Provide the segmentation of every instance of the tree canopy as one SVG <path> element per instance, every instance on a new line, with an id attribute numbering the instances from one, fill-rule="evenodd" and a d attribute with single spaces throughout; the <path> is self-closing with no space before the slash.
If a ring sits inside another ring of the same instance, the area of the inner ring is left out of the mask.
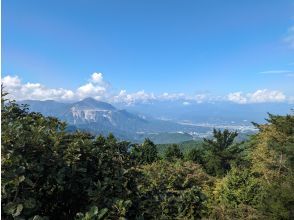
<path id="1" fill-rule="evenodd" d="M 190 150 L 184 156 L 177 144 L 168 147 L 163 158 L 158 155 L 157 146 L 147 138 L 141 145 L 117 140 L 111 133 L 108 137 L 98 136 L 79 131 L 71 132 L 66 130 L 66 124 L 53 117 L 45 117 L 39 113 L 29 112 L 28 106 L 20 105 L 6 99 L 2 92 L 1 124 L 2 128 L 1 162 L 2 170 L 1 178 L 2 212 L 2 219 L 151 219 L 294 219 L 294 178 L 293 174 L 294 160 L 294 114 L 283 116 L 270 114 L 266 124 L 255 124 L 260 131 L 243 144 L 235 141 L 238 132 L 226 130 L 213 130 L 213 138 L 203 140 L 202 146 Z"/>

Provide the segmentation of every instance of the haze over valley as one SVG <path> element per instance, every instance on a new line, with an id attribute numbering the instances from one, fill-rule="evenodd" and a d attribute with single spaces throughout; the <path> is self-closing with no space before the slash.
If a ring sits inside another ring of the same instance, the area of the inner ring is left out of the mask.
<path id="1" fill-rule="evenodd" d="M 225 102 L 213 103 L 199 103 L 183 105 L 181 101 L 168 101 L 127 105 L 117 103 L 117 107 L 108 103 L 97 100 L 93 98 L 86 98 L 76 102 L 67 103 L 50 100 L 45 101 L 31 100 L 26 100 L 18 103 L 29 105 L 31 111 L 39 112 L 47 116 L 52 116 L 67 122 L 70 126 L 70 130 L 80 129 L 91 133 L 95 135 L 101 134 L 106 135 L 112 133 L 122 140 L 129 140 L 133 142 L 142 142 L 145 138 L 149 138 L 156 143 L 178 143 L 183 141 L 198 140 L 202 138 L 211 136 L 213 128 L 235 130 L 237 130 L 243 138 L 258 131 L 250 122 L 264 123 L 267 116 L 267 111 L 277 114 L 284 114 L 288 113 L 292 106 L 291 104 L 260 104 L 242 105 Z"/>

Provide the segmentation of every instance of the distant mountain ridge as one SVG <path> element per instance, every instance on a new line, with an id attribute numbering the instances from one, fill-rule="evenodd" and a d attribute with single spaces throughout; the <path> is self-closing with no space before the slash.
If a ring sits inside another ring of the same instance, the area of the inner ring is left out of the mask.
<path id="1" fill-rule="evenodd" d="M 88 131 L 94 134 L 101 134 L 106 135 L 111 132 L 120 138 L 130 140 L 141 140 L 150 134 L 158 133 L 175 132 L 181 131 L 188 127 L 174 122 L 160 120 L 148 117 L 147 118 L 140 115 L 131 113 L 126 110 L 119 109 L 108 103 L 96 100 L 92 98 L 87 98 L 74 103 L 63 103 L 51 100 L 42 101 L 30 100 L 26 100 L 19 103 L 29 105 L 30 111 L 39 112 L 47 116 L 53 116 L 65 121 L 70 125 L 80 129 Z M 187 136 L 187 134 L 183 134 L 182 137 Z M 165 142 L 163 139 L 159 142 Z M 177 136 L 181 136 L 181 134 L 177 134 Z M 168 137 L 171 135 L 166 135 L 164 136 Z M 205 129 L 199 127 L 199 129 Z"/>
<path id="2" fill-rule="evenodd" d="M 74 103 L 71 105 L 74 107 L 89 109 L 89 108 L 93 109 L 110 110 L 115 110 L 116 108 L 110 104 L 105 102 L 99 101 L 93 98 L 89 97 Z"/>
<path id="3" fill-rule="evenodd" d="M 192 103 L 188 105 L 183 105 L 180 101 L 168 102 L 157 102 L 149 104 L 136 104 L 131 106 L 121 105 L 118 104 L 119 108 L 108 103 L 91 98 L 87 98 L 73 103 L 64 103 L 51 100 L 42 101 L 32 100 L 27 100 L 20 103 L 29 105 L 31 111 L 39 112 L 47 116 L 53 116 L 65 121 L 68 123 L 71 130 L 80 129 L 93 133 L 95 135 L 100 134 L 107 135 L 111 132 L 121 139 L 140 142 L 147 137 L 158 143 L 168 143 L 184 141 L 210 136 L 213 127 L 221 129 L 227 128 L 233 130 L 238 130 L 242 138 L 249 134 L 256 132 L 256 130 L 251 123 L 252 121 L 262 123 L 267 116 L 267 112 L 275 114 L 284 114 L 289 113 L 293 107 L 293 104 L 278 103 L 280 104 L 268 103 L 262 103 L 243 105 L 223 102 L 213 103 Z"/>

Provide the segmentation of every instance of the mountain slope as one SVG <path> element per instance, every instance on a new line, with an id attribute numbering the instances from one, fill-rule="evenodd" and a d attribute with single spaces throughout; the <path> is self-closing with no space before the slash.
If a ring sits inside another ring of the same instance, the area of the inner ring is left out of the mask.
<path id="1" fill-rule="evenodd" d="M 62 120 L 65 120 L 68 124 L 80 129 L 88 131 L 94 134 L 102 134 L 106 135 L 111 132 L 120 138 L 134 141 L 140 141 L 146 137 L 153 136 L 160 136 L 160 133 L 184 131 L 189 132 L 189 126 L 183 125 L 169 121 L 165 121 L 151 118 L 146 118 L 137 114 L 131 113 L 125 110 L 121 110 L 116 108 L 109 103 L 98 101 L 92 98 L 86 98 L 86 99 L 73 103 L 62 103 L 50 100 L 46 101 L 33 101 L 27 100 L 20 103 L 29 105 L 31 111 L 41 112 L 43 114 L 49 116 L 54 116 Z M 188 134 L 181 134 L 177 133 L 177 137 L 182 135 L 185 139 Z M 164 136 L 159 139 L 161 143 L 165 143 Z M 169 134 L 166 141 L 169 142 L 171 138 Z M 206 128 L 199 128 L 199 130 L 206 130 Z M 195 126 L 193 128 L 195 131 Z"/>

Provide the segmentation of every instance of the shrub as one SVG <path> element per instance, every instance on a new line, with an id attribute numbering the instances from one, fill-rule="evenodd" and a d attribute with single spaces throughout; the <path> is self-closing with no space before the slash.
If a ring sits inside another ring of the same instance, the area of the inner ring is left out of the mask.
<path id="1" fill-rule="evenodd" d="M 178 161 L 173 163 L 165 161 L 159 161 L 152 164 L 141 166 L 138 170 L 144 174 L 138 181 L 137 187 L 139 188 L 140 194 L 137 200 L 137 213 L 140 213 L 140 217 L 148 219 L 187 219 L 200 218 L 205 208 L 205 203 L 206 197 L 202 190 L 205 185 L 209 183 L 210 179 L 203 171 L 199 165 L 189 162 Z"/>

